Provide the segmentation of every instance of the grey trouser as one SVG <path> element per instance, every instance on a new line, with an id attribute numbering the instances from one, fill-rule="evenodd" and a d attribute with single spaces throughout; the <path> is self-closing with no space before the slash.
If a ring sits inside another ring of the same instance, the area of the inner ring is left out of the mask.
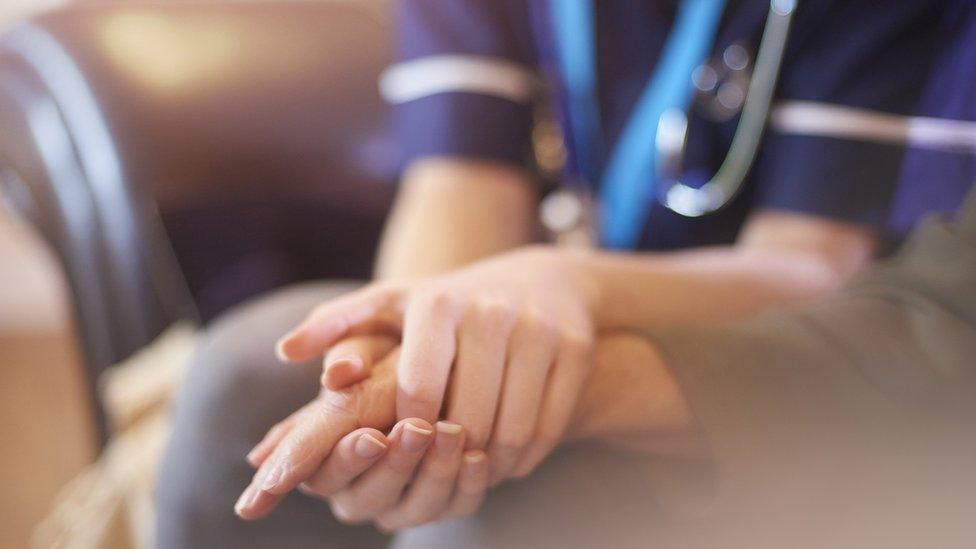
<path id="1" fill-rule="evenodd" d="M 166 453 L 157 490 L 158 518 L 157 542 L 159 549 L 217 548 L 296 548 L 317 547 L 362 548 L 388 546 L 392 540 L 368 526 L 345 526 L 334 520 L 326 503 L 295 493 L 267 519 L 252 524 L 241 521 L 233 514 L 233 504 L 254 473 L 243 457 L 272 425 L 316 396 L 321 364 L 282 365 L 273 357 L 275 340 L 298 322 L 317 303 L 348 290 L 353 286 L 321 283 L 288 289 L 246 304 L 226 314 L 209 331 L 189 373 L 176 405 L 173 434 Z M 507 483 L 491 491 L 484 506 L 475 517 L 425 526 L 399 534 L 393 542 L 394 547 L 614 547 L 661 546 L 678 521 L 667 516 L 656 497 L 661 468 L 696 475 L 697 466 L 647 460 L 590 447 L 577 447 L 559 451 L 526 481 Z"/>

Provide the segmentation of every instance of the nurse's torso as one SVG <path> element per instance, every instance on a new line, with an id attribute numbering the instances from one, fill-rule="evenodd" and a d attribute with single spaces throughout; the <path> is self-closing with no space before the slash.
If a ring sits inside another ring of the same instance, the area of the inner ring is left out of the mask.
<path id="1" fill-rule="evenodd" d="M 903 82 L 876 81 L 865 84 L 868 88 L 889 86 L 896 91 L 888 95 L 868 90 L 859 98 L 856 90 L 851 94 L 854 106 L 905 112 L 915 103 L 929 68 L 927 51 L 934 49 L 936 10 L 929 8 L 899 8 L 878 14 L 879 21 L 841 19 L 850 14 L 832 13 L 841 2 L 830 0 L 805 0 L 794 24 L 782 71 L 787 82 L 781 88 L 779 99 L 824 100 L 835 83 L 831 80 L 845 78 L 856 69 L 851 63 L 891 64 L 900 53 L 891 51 L 892 60 L 885 59 L 885 52 L 872 47 L 876 37 L 883 43 L 894 22 L 918 17 L 919 40 L 931 42 L 930 47 L 920 46 L 907 50 L 912 57 L 899 61 L 917 66 L 918 89 Z M 595 2 L 595 23 L 599 109 L 606 152 L 614 147 L 647 83 L 666 42 L 679 5 L 678 0 L 616 0 Z M 720 211 L 698 218 L 688 218 L 672 212 L 653 199 L 641 230 L 638 248 L 662 250 L 733 242 L 750 212 L 766 204 L 756 200 L 756 186 L 771 186 L 786 182 L 760 180 L 771 177 L 782 178 L 783 168 L 764 170 L 762 166 L 779 162 L 761 147 L 756 163 L 735 201 Z M 689 114 L 688 143 L 684 158 L 683 182 L 698 187 L 714 175 L 724 159 L 737 126 L 741 95 L 728 88 L 722 102 L 716 103 L 722 79 L 712 87 L 705 73 Z M 769 8 L 768 0 L 729 0 L 712 47 L 711 66 L 738 82 L 750 74 Z M 555 89 L 560 87 L 548 0 L 533 0 L 531 31 L 535 36 L 539 61 Z M 827 33 L 839 36 L 861 36 L 859 43 L 844 40 L 832 45 L 819 34 Z M 812 45 L 821 47 L 821 57 L 816 65 L 811 65 L 810 54 L 796 52 Z M 870 162 L 874 153 L 885 155 L 888 162 L 901 151 L 887 149 L 883 151 L 865 151 L 864 162 Z M 851 49 L 863 48 L 864 56 L 850 55 Z M 747 67 L 742 68 L 742 52 L 746 53 Z M 840 201 L 836 192 L 825 200 Z M 598 196 L 600 183 L 593 183 Z M 855 33 L 850 26 L 860 26 Z"/>

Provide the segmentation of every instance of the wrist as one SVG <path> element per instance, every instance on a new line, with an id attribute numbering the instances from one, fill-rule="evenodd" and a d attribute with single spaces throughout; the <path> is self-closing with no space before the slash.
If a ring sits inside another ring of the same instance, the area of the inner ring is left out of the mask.
<path id="1" fill-rule="evenodd" d="M 581 395 L 569 438 L 580 439 L 618 440 L 622 437 L 641 439 L 689 434 L 695 432 L 695 419 L 678 383 L 655 344 L 649 338 L 629 333 L 618 333 L 599 337 L 594 354 L 594 364 Z"/>
<path id="2" fill-rule="evenodd" d="M 606 290 L 599 266 L 599 253 L 588 249 L 578 248 L 565 248 L 549 247 L 547 249 L 555 268 L 568 278 L 571 294 L 580 298 L 587 313 L 592 322 L 594 331 L 598 332 L 604 329 L 602 322 L 603 312 L 602 307 Z"/>

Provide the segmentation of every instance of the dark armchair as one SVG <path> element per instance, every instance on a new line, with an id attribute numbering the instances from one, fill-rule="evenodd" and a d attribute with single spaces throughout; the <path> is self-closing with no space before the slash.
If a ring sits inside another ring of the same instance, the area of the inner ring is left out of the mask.
<path id="1" fill-rule="evenodd" d="M 386 110 L 377 94 L 376 78 L 391 56 L 386 2 L 381 0 L 325 0 L 316 2 L 145 2 L 83 4 L 43 15 L 12 29 L 0 39 L 0 180 L 6 200 L 43 235 L 59 257 L 71 287 L 76 318 L 92 385 L 105 367 L 131 354 L 176 320 L 204 320 L 253 294 L 312 277 L 365 277 L 392 194 L 399 156 L 387 132 Z"/>

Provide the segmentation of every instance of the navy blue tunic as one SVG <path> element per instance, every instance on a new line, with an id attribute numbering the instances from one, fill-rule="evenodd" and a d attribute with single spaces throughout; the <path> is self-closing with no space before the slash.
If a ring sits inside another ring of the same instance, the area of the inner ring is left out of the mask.
<path id="1" fill-rule="evenodd" d="M 927 83 L 945 75 L 944 66 L 934 61 L 961 38 L 960 23 L 976 10 L 971 2 L 944 0 L 881 2 L 874 0 L 804 0 L 796 13 L 774 105 L 775 116 L 743 191 L 729 208 L 703 218 L 687 219 L 655 203 L 646 220 L 640 248 L 661 250 L 732 242 L 747 215 L 755 209 L 782 209 L 863 225 L 895 239 L 904 234 L 926 211 L 956 209 L 972 181 L 971 170 L 940 170 L 940 182 L 934 185 L 919 164 L 971 162 L 971 152 L 930 152 L 908 158 L 916 177 L 900 177 L 906 151 L 913 147 L 910 134 L 902 141 L 891 136 L 890 125 L 910 127 L 913 115 L 939 116 L 944 100 L 921 99 Z M 555 65 L 546 0 L 399 0 L 397 10 L 401 68 L 413 61 L 444 58 L 496 62 L 537 74 L 558 97 L 560 79 Z M 395 101 L 395 115 L 407 162 L 426 156 L 460 156 L 497 160 L 528 166 L 534 98 L 491 92 L 491 86 L 445 86 Z M 596 2 L 599 107 L 607 144 L 612 147 L 656 63 L 676 11 L 678 0 L 616 0 Z M 684 177 L 692 184 L 704 182 L 717 170 L 728 149 L 738 120 L 716 122 L 692 111 Z M 735 43 L 756 51 L 770 3 L 763 0 L 729 0 L 713 50 L 716 56 Z M 865 120 L 867 135 L 809 129 L 819 114 L 836 115 L 836 108 L 846 120 Z M 795 107 L 806 108 L 806 119 L 794 112 Z M 972 58 L 974 48 L 959 53 Z"/>

